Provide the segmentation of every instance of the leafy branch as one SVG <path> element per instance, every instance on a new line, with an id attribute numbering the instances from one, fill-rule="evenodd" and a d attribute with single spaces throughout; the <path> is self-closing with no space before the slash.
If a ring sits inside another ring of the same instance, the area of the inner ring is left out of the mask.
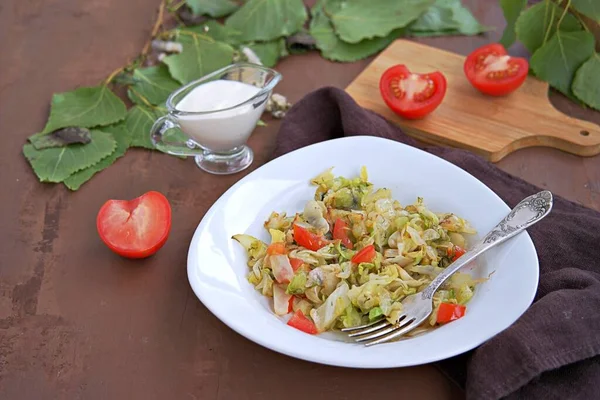
<path id="1" fill-rule="evenodd" d="M 185 84 L 239 60 L 259 63 L 271 67 L 290 54 L 318 49 L 323 57 L 335 61 L 354 61 L 376 53 L 401 36 L 475 35 L 490 29 L 481 25 L 459 0 L 354 0 L 346 4 L 345 0 L 321 0 L 308 12 L 302 0 L 163 0 L 158 7 L 150 34 L 136 57 L 110 73 L 98 86 L 78 89 L 53 95 L 48 122 L 42 131 L 29 137 L 22 151 L 41 182 L 63 182 L 70 190 L 76 190 L 93 176 L 112 164 L 132 147 L 156 150 L 150 140 L 149 131 L 155 119 L 167 113 L 165 102 L 171 93 Z M 283 96 L 273 95 L 266 108 L 274 118 L 282 117 L 289 105 Z M 123 101 L 112 92 L 113 87 L 124 87 L 133 106 L 128 109 Z"/>
<path id="2" fill-rule="evenodd" d="M 511 38 L 502 43 L 508 48 L 516 38 L 531 52 L 530 66 L 533 74 L 567 96 L 600 111 L 600 57 L 595 50 L 600 43 L 600 9 L 597 5 L 597 0 L 569 0 L 565 1 L 545 0 L 526 9 L 526 2 L 507 1 L 499 0 L 508 24 L 502 38 Z M 599 32 L 595 37 L 594 32 Z"/>

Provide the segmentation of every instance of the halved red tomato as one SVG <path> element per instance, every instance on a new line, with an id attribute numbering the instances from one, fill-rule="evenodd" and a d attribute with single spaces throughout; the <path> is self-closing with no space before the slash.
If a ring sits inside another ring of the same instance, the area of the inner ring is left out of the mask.
<path id="1" fill-rule="evenodd" d="M 520 87 L 526 79 L 528 73 L 529 67 L 528 61 L 523 58 L 512 57 L 507 54 L 506 49 L 500 44 L 494 43 L 478 48 L 467 56 L 464 65 L 464 72 L 467 78 L 474 88 L 485 94 L 495 96 L 507 95 Z"/>
<path id="2" fill-rule="evenodd" d="M 152 255 L 162 247 L 169 236 L 171 224 L 171 209 L 167 198 L 161 193 L 154 191 L 150 191 L 137 198 L 129 201 L 125 200 L 108 200 L 101 208 L 97 216 L 97 230 L 103 242 L 116 253 L 126 258 L 143 258 Z"/>
<path id="3" fill-rule="evenodd" d="M 438 71 L 424 74 L 411 73 L 405 65 L 396 65 L 386 70 L 381 77 L 379 84 L 380 92 L 387 106 L 397 114 L 407 119 L 416 119 L 421 118 L 427 115 L 437 108 L 444 98 L 446 90 L 446 80 L 443 74 Z"/>

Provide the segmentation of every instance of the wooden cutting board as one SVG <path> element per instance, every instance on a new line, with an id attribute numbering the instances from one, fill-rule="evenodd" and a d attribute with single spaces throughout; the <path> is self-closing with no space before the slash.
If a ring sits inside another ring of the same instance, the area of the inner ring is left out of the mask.
<path id="1" fill-rule="evenodd" d="M 591 156 L 600 153 L 600 127 L 595 124 L 570 117 L 556 110 L 548 100 L 548 84 L 530 76 L 518 90 L 507 96 L 498 98 L 483 95 L 471 86 L 463 72 L 464 56 L 405 40 L 397 40 L 378 56 L 345 90 L 362 106 L 378 113 L 400 126 L 409 134 L 426 142 L 465 148 L 478 153 L 494 163 L 517 149 L 534 146 L 545 146 L 557 148 L 581 156 Z M 441 105 L 431 114 L 422 120 L 412 121 L 402 119 L 387 107 L 380 96 L 378 86 L 380 77 L 387 68 L 397 64 L 405 64 L 413 72 L 424 73 L 438 70 L 444 73 L 448 85 L 446 95 Z"/>

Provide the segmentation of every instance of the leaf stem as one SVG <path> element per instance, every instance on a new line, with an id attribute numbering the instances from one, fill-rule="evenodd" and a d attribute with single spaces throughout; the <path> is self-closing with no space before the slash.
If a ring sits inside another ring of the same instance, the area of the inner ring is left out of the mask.
<path id="1" fill-rule="evenodd" d="M 127 67 L 127 65 L 118 68 L 113 71 L 104 82 L 104 85 L 106 85 L 110 84 L 113 79 Z"/>
<path id="2" fill-rule="evenodd" d="M 144 96 L 142 95 L 132 87 L 130 87 L 129 90 L 130 90 L 147 106 L 153 109 L 156 107 L 150 103 L 148 99 Z"/>
<path id="3" fill-rule="evenodd" d="M 154 38 L 158 33 L 163 23 L 164 13 L 166 4 L 166 0 L 161 2 L 158 11 L 158 15 L 153 27 L 150 37 L 144 47 L 141 53 L 141 57 L 144 58 L 148 53 L 151 47 L 151 43 Z"/>
<path id="4" fill-rule="evenodd" d="M 170 1 L 168 7 L 170 12 L 174 12 L 178 11 L 181 7 L 185 5 L 186 1 L 187 0 L 182 0 L 180 3 L 174 6 L 171 4 L 175 1 Z"/>
<path id="5" fill-rule="evenodd" d="M 543 40 L 542 45 L 546 43 L 549 37 L 550 32 L 553 25 L 553 23 L 555 16 L 555 7 L 552 7 L 552 9 L 550 19 L 548 22 L 548 24 Z M 550 4 L 550 0 L 546 0 L 546 8 Z"/>
<path id="6" fill-rule="evenodd" d="M 192 37 L 196 39 L 200 39 L 212 42 L 216 41 L 211 37 L 207 35 L 203 34 L 195 33 L 197 32 L 183 30 L 179 30 L 178 33 L 180 35 L 187 35 Z"/>
<path id="7" fill-rule="evenodd" d="M 572 11 L 572 15 L 574 15 L 579 21 L 583 27 L 585 31 L 590 32 L 592 31 L 590 29 L 585 22 L 578 13 L 573 13 Z"/>
<path id="8" fill-rule="evenodd" d="M 560 26 L 571 5 L 571 0 L 568 0 L 563 12 L 560 17 L 557 23 L 557 28 L 555 29 L 559 30 L 560 28 Z"/>

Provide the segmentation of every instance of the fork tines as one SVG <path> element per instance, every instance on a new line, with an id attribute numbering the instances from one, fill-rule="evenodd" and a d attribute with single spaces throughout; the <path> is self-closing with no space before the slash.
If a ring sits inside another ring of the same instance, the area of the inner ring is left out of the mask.
<path id="1" fill-rule="evenodd" d="M 365 325 L 355 327 L 345 328 L 342 329 L 343 332 L 350 332 L 349 337 L 356 338 L 356 342 L 363 343 L 368 346 L 387 342 L 404 334 L 415 328 L 418 324 L 415 323 L 415 318 L 407 318 L 402 316 L 397 323 L 392 324 L 383 318 Z"/>

